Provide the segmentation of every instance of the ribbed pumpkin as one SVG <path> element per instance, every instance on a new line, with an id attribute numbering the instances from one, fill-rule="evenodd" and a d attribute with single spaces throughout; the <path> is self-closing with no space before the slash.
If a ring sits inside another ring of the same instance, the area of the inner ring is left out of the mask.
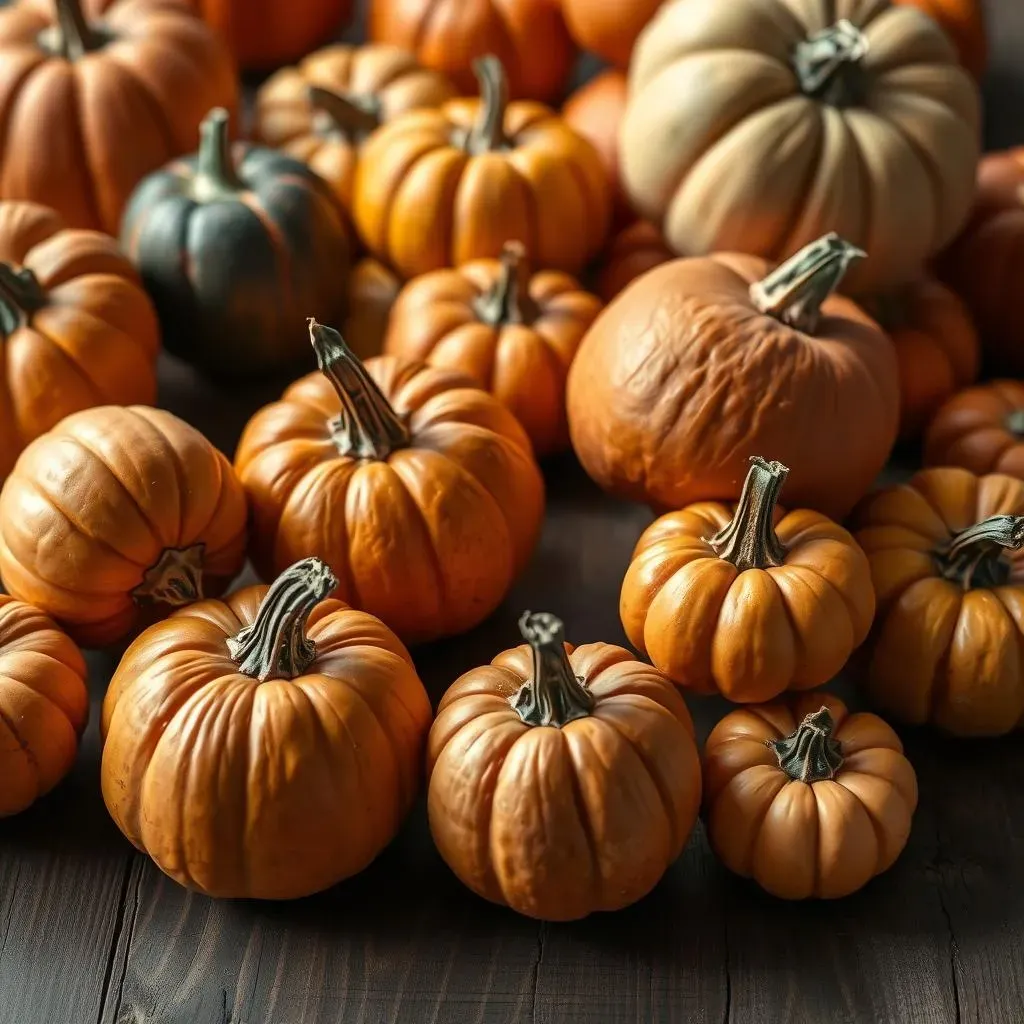
<path id="1" fill-rule="evenodd" d="M 988 63 L 988 44 L 986 28 L 985 0 L 894 0 L 895 3 L 908 5 L 916 7 L 936 20 L 955 45 L 960 61 L 975 78 L 981 79 Z"/>

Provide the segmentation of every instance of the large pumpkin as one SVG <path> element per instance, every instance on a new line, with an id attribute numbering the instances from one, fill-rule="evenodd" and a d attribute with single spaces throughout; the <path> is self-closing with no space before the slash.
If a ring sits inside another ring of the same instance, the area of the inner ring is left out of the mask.
<path id="1" fill-rule="evenodd" d="M 26 447 L 0 492 L 0 574 L 9 593 L 47 612 L 80 643 L 95 648 L 120 641 L 141 625 L 179 606 L 220 591 L 235 577 L 245 563 L 246 497 L 228 462 L 197 430 L 168 412 L 151 408 L 103 406 L 73 414 Z"/>
<path id="2" fill-rule="evenodd" d="M 655 14 L 663 0 L 559 0 L 571 35 L 581 48 L 592 52 L 619 68 L 627 68 L 638 37 Z"/>
<path id="3" fill-rule="evenodd" d="M 615 235 L 608 244 L 598 269 L 596 291 L 604 303 L 609 303 L 634 280 L 655 267 L 672 260 L 674 255 L 667 246 L 658 228 L 646 221 L 635 221 Z"/>
<path id="4" fill-rule="evenodd" d="M 231 57 L 212 31 L 174 0 L 76 0 L 19 0 L 0 10 L 0 65 L 4 70 L 0 91 L 0 132 L 7 143 L 0 148 L 0 199 L 33 200 L 57 210 L 72 227 L 99 228 L 116 235 L 124 206 L 137 181 L 173 157 L 192 148 L 199 123 L 211 105 L 236 108 L 238 89 Z"/>
<path id="5" fill-rule="evenodd" d="M 729 254 L 675 261 L 656 268 L 634 282 L 600 314 L 583 341 L 568 377 L 567 404 L 572 443 L 586 470 L 605 490 L 663 508 L 678 508 L 698 500 L 738 498 L 751 452 L 770 452 L 792 469 L 786 486 L 791 505 L 817 510 L 839 521 L 865 493 L 885 463 L 896 436 L 899 407 L 897 366 L 891 340 L 850 299 L 829 294 L 857 252 L 836 236 L 826 236 L 773 271 L 758 257 Z"/>
<path id="6" fill-rule="evenodd" d="M 3 348 L 3 387 L 0 396 L 0 479 L 7 475 L 24 446 L 69 414 L 96 405 L 115 403 L 152 403 L 156 396 L 155 362 L 159 346 L 159 333 L 155 314 L 134 269 L 112 238 L 91 230 L 69 230 L 56 212 L 30 202 L 0 202 L 0 336 Z"/>
<path id="7" fill-rule="evenodd" d="M 907 4 L 918 8 L 936 20 L 955 45 L 960 61 L 975 78 L 980 79 L 985 71 L 988 55 L 988 43 L 986 31 L 985 0 L 895 0 L 896 3 Z"/>
<path id="8" fill-rule="evenodd" d="M 796 0 L 674 0 L 665 4 L 638 43 L 630 69 L 630 96 L 620 137 L 623 181 L 640 214 L 661 224 L 668 242 L 682 254 L 740 251 L 778 259 L 832 230 L 870 254 L 847 283 L 855 291 L 875 291 L 905 282 L 955 235 L 970 210 L 979 148 L 979 102 L 976 84 L 958 62 L 952 45 L 934 22 L 912 7 L 892 7 L 884 0 L 845 0 L 841 3 L 807 3 Z"/>
<path id="9" fill-rule="evenodd" d="M 336 582 L 324 564 L 310 557 L 286 570 L 271 587 L 250 586 L 221 601 L 200 602 L 149 628 L 128 649 L 112 679 L 103 704 L 102 792 L 116 825 L 166 873 L 184 885 L 218 897 L 284 899 L 315 893 L 363 869 L 394 836 L 418 793 L 424 742 L 431 718 L 430 702 L 405 647 L 379 620 L 327 597 Z"/>
<path id="10" fill-rule="evenodd" d="M 336 595 L 379 617 L 407 641 L 418 641 L 467 631 L 492 612 L 526 562 L 538 537 L 543 511 L 543 482 L 524 431 L 510 412 L 465 376 L 383 356 L 360 363 L 337 332 L 311 321 L 310 335 L 321 371 L 298 380 L 274 403 L 257 412 L 245 427 L 234 462 L 249 497 L 252 511 L 252 558 L 260 574 L 269 579 L 299 557 L 313 553 L 329 564 L 339 579 Z"/>

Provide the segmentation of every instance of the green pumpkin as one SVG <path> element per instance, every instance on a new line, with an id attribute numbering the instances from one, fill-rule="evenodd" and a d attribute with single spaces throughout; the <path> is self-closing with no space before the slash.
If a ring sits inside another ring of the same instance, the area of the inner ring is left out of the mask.
<path id="1" fill-rule="evenodd" d="M 253 376 L 310 356 L 306 324 L 309 316 L 330 322 L 343 314 L 353 247 L 344 213 L 327 184 L 303 164 L 272 149 L 238 144 L 232 150 L 228 135 L 228 114 L 216 108 L 203 120 L 199 153 L 171 163 L 143 180 L 132 195 L 122 221 L 121 240 L 156 306 L 167 350 L 216 377 Z"/>

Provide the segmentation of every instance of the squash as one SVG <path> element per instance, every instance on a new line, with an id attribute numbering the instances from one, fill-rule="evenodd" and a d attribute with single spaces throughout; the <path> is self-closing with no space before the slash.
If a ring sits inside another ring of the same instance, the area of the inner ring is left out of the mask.
<path id="1" fill-rule="evenodd" d="M 818 513 L 802 509 L 784 514 L 776 504 L 789 469 L 754 456 L 736 508 L 710 502 L 694 504 L 658 518 L 641 536 L 624 579 L 619 603 L 622 623 L 631 643 L 660 670 L 685 690 L 701 694 L 720 693 L 733 702 L 765 702 L 788 690 L 820 687 L 836 675 L 868 633 L 876 610 L 870 568 L 862 551 L 845 529 Z"/>
<path id="2" fill-rule="evenodd" d="M 879 611 L 866 654 L 865 687 L 870 698 L 890 719 L 910 724 L 932 723 L 947 732 L 964 736 L 1001 735 L 1019 727 L 1024 717 L 1024 673 L 1021 662 L 1024 585 L 1024 482 L 999 473 L 979 477 L 960 468 L 937 468 L 921 471 L 906 484 L 885 489 L 865 502 L 857 515 L 855 536 L 870 560 Z"/>
<path id="3" fill-rule="evenodd" d="M 342 334 L 360 361 L 381 354 L 387 332 L 391 310 L 403 286 L 397 276 L 377 260 L 366 258 L 357 263 L 353 269 L 349 281 L 347 313 Z"/>
<path id="4" fill-rule="evenodd" d="M 450 76 L 462 95 L 474 91 L 474 61 L 494 53 L 508 71 L 510 95 L 516 99 L 554 100 L 560 97 L 576 55 L 556 0 L 381 0 L 370 0 L 368 29 L 371 41 L 392 44 L 413 53 L 421 64 Z"/>
<path id="5" fill-rule="evenodd" d="M 668 248 L 658 228 L 646 221 L 635 221 L 613 237 L 603 257 L 598 271 L 596 291 L 603 302 L 607 305 L 634 280 L 653 268 L 673 259 L 675 254 Z"/>
<path id="6" fill-rule="evenodd" d="M 984 0 L 893 0 L 897 3 L 908 4 L 918 8 L 936 20 L 955 45 L 961 63 L 978 80 L 982 79 L 988 60 L 988 46 Z"/>
<path id="7" fill-rule="evenodd" d="M 730 871 L 751 879 L 771 894 L 784 899 L 835 898 L 848 896 L 891 867 L 907 844 L 918 796 L 916 775 L 895 732 L 880 718 L 870 713 L 850 714 L 842 701 L 830 694 L 802 694 L 790 701 L 742 708 L 725 716 L 711 732 L 704 751 L 704 814 L 711 848 Z"/>
<path id="8" fill-rule="evenodd" d="M 584 338 L 569 375 L 566 403 L 573 446 L 589 476 L 609 492 L 670 510 L 704 499 L 727 500 L 739 497 L 750 451 L 767 451 L 792 468 L 787 487 L 790 503 L 841 520 L 866 492 L 886 462 L 896 436 L 900 398 L 892 341 L 850 299 L 829 294 L 859 251 L 832 234 L 806 248 L 774 270 L 758 257 L 728 254 L 672 261 L 641 276 L 604 310 Z"/>
<path id="9" fill-rule="evenodd" d="M 529 436 L 538 457 L 560 452 L 570 447 L 565 408 L 565 388 L 568 371 L 582 337 L 599 312 L 602 304 L 568 275 L 548 270 L 530 275 L 523 245 L 507 242 L 500 260 L 477 260 L 454 270 L 440 270 L 415 279 L 404 287 L 391 312 L 384 350 L 392 355 L 467 374 L 513 412 Z"/>
<path id="10" fill-rule="evenodd" d="M 43 0 L 20 0 L 0 9 L 0 64 L 5 70 L 0 92 L 0 132 L 7 143 L 0 150 L 0 200 L 32 200 L 57 210 L 71 227 L 101 229 L 116 236 L 122 211 L 133 188 L 147 174 L 191 147 L 200 121 L 210 106 L 219 105 L 233 111 L 238 105 L 238 87 L 230 55 L 211 30 L 171 0 L 83 0 Z"/>
<path id="11" fill-rule="evenodd" d="M 159 346 L 159 332 L 155 314 L 134 269 L 111 238 L 94 231 L 68 229 L 57 212 L 30 202 L 0 202 L 0 330 L 4 359 L 2 395 L 0 399 L 0 480 L 9 473 L 25 444 L 49 430 L 66 415 L 96 405 L 112 403 L 154 403 L 156 396 L 155 363 Z"/>
<path id="12" fill-rule="evenodd" d="M 373 254 L 406 278 L 480 258 L 498 258 L 507 239 L 521 240 L 538 267 L 578 273 L 604 244 L 610 217 L 610 187 L 598 153 L 549 109 L 536 103 L 507 103 L 504 71 L 496 59 L 490 56 L 476 63 L 483 99 L 453 99 L 440 108 L 410 112 L 383 126 L 365 143 L 357 171 L 354 198 L 354 218 L 362 240 Z"/>
<path id="13" fill-rule="evenodd" d="M 484 898 L 541 920 L 564 921 L 629 905 L 648 893 L 683 849 L 696 820 L 700 798 L 700 769 L 692 721 L 681 696 L 662 675 L 613 644 L 594 643 L 574 648 L 563 641 L 564 625 L 551 614 L 526 612 L 519 621 L 526 644 L 499 654 L 489 665 L 467 671 L 444 695 L 428 740 L 428 813 L 431 832 L 440 854 L 463 883 Z"/>
<path id="14" fill-rule="evenodd" d="M 215 897 L 289 899 L 320 891 L 364 869 L 393 838 L 417 795 L 432 708 L 405 647 L 379 620 L 327 597 L 336 581 L 324 563 L 310 557 L 287 569 L 270 587 L 250 586 L 221 601 L 209 600 L 184 609 L 140 634 L 121 660 L 103 702 L 101 783 L 104 800 L 114 821 L 128 839 L 177 882 Z"/>
<path id="15" fill-rule="evenodd" d="M 0 819 L 21 812 L 54 788 L 71 771 L 88 717 L 89 701 L 86 683 L 87 666 L 79 649 L 48 617 L 32 606 L 0 594 Z"/>
<path id="16" fill-rule="evenodd" d="M 311 552 L 329 564 L 339 579 L 336 595 L 377 616 L 409 643 L 460 633 L 479 623 L 494 610 L 528 559 L 538 537 L 543 513 L 543 480 L 534 461 L 527 436 L 512 414 L 465 376 L 383 356 L 360 363 L 337 332 L 311 320 L 310 336 L 321 372 L 304 377 L 287 389 L 281 400 L 257 412 L 245 427 L 234 462 L 252 506 L 252 561 L 263 578 L 271 578 L 298 557 Z"/>
<path id="17" fill-rule="evenodd" d="M 638 37 L 662 4 L 662 0 L 560 0 L 570 35 L 580 47 L 596 54 L 604 60 L 621 69 L 627 68 Z"/>
<path id="18" fill-rule="evenodd" d="M 295 67 L 284 68 L 271 77 L 257 92 L 254 131 L 256 142 L 283 149 L 289 155 L 304 162 L 327 182 L 347 211 L 351 211 L 355 170 L 362 142 L 382 124 L 409 110 L 440 105 L 455 96 L 454 86 L 440 73 L 422 68 L 410 53 L 386 44 L 360 46 L 335 45 L 313 53 Z"/>
<path id="19" fill-rule="evenodd" d="M 638 43 L 630 69 L 630 95 L 621 130 L 621 170 L 625 187 L 640 215 L 658 223 L 675 251 L 696 255 L 719 251 L 743 251 L 776 261 L 830 230 L 870 253 L 847 281 L 851 293 L 872 293 L 906 283 L 955 236 L 970 211 L 980 144 L 980 110 L 977 84 L 959 64 L 952 45 L 934 21 L 911 7 L 892 7 L 884 0 L 846 0 L 842 4 L 773 0 L 675 0 L 664 5 Z"/>
<path id="20" fill-rule="evenodd" d="M 268 148 L 229 145 L 227 112 L 215 108 L 204 121 L 198 154 L 175 162 L 145 179 L 132 195 L 122 226 L 122 240 L 156 305 L 167 349 L 213 376 L 223 378 L 257 375 L 290 363 L 306 353 L 301 323 L 310 311 L 329 317 L 341 312 L 353 249 L 344 212 L 326 184 L 303 164 Z"/>
<path id="21" fill-rule="evenodd" d="M 245 495 L 226 458 L 194 428 L 166 411 L 144 407 L 103 406 L 75 413 L 27 446 L 0 491 L 0 573 L 8 593 L 43 610 L 83 646 L 100 647 L 121 641 L 141 626 L 177 607 L 223 590 L 244 566 L 246 537 Z"/>

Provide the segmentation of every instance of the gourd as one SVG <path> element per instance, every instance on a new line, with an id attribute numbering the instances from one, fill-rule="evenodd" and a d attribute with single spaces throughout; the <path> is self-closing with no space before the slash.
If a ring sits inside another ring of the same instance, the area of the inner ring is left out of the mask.
<path id="1" fill-rule="evenodd" d="M 988 47 L 985 12 L 983 0 L 895 0 L 896 3 L 907 4 L 917 7 L 936 20 L 955 45 L 960 61 L 976 79 L 981 79 L 988 63 Z"/>
<path id="2" fill-rule="evenodd" d="M 362 360 L 382 353 L 391 311 L 403 285 L 395 274 L 378 261 L 371 258 L 364 258 L 355 265 L 349 279 L 347 312 L 342 334 L 358 358 Z"/>
<path id="3" fill-rule="evenodd" d="M 668 248 L 658 228 L 646 221 L 635 221 L 614 236 L 607 247 L 598 270 L 596 290 L 603 303 L 608 304 L 634 280 L 655 267 L 672 260 L 675 254 Z"/>
<path id="4" fill-rule="evenodd" d="M 662 4 L 662 0 L 560 0 L 571 36 L 582 48 L 592 52 L 619 68 L 626 69 L 638 38 Z"/>

